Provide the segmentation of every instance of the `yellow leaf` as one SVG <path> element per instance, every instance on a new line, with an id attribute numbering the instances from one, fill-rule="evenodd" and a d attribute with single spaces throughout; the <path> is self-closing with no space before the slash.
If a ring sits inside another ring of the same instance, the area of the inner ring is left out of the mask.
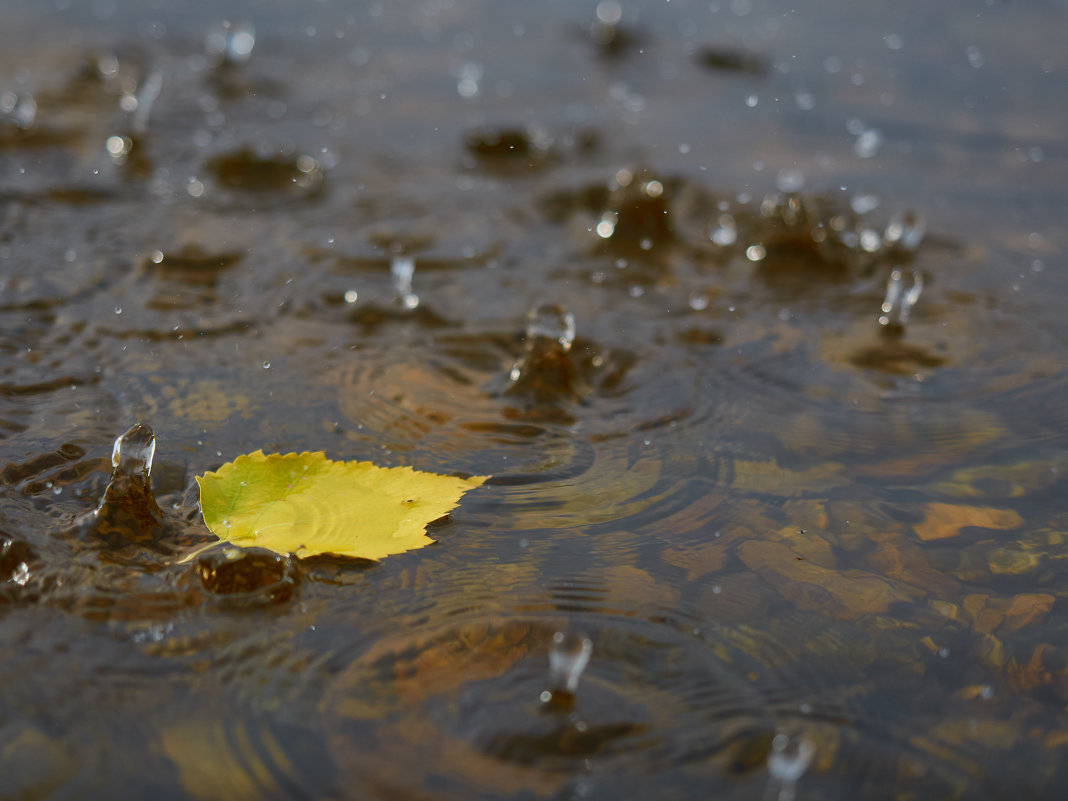
<path id="1" fill-rule="evenodd" d="M 304 557 L 327 553 L 375 560 L 433 543 L 425 532 L 426 524 L 447 514 L 466 491 L 482 484 L 488 476 L 475 476 L 465 479 L 417 471 L 409 467 L 380 468 L 369 462 L 343 462 L 330 460 L 321 452 L 266 455 L 257 450 L 196 479 L 200 489 L 200 504 L 206 526 L 220 539 L 237 545 L 265 547 L 282 554 L 292 552 Z"/>

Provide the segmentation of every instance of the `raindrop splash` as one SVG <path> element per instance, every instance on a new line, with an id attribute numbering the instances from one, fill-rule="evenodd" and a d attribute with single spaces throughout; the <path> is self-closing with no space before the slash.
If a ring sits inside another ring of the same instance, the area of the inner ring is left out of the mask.
<path id="1" fill-rule="evenodd" d="M 507 394 L 525 396 L 527 400 L 539 405 L 554 406 L 563 399 L 580 397 L 584 391 L 584 385 L 579 376 L 571 352 L 576 333 L 574 316 L 556 304 L 545 304 L 536 307 L 529 312 L 524 338 L 524 353 L 512 366 L 508 375 L 509 385 Z"/>
<path id="2" fill-rule="evenodd" d="M 528 353 L 537 348 L 539 338 L 551 340 L 558 344 L 565 353 L 571 350 L 576 334 L 574 316 L 556 304 L 543 304 L 531 310 L 528 314 L 528 320 L 525 334 Z"/>
<path id="3" fill-rule="evenodd" d="M 550 693 L 560 693 L 572 695 L 576 692 L 579 680 L 588 665 L 592 652 L 592 641 L 587 637 L 569 632 L 557 631 L 552 638 L 549 654 Z"/>
<path id="4" fill-rule="evenodd" d="M 897 251 L 899 255 L 905 255 L 910 256 L 916 251 L 923 240 L 926 232 L 926 220 L 919 214 L 912 211 L 904 211 L 895 215 L 888 224 L 883 235 L 883 242 L 885 247 Z"/>
<path id="5" fill-rule="evenodd" d="M 135 139 L 144 136 L 147 130 L 150 114 L 163 86 L 163 72 L 158 69 L 152 69 L 148 73 L 138 89 L 133 105 L 133 115 L 130 122 L 130 132 Z"/>
<path id="6" fill-rule="evenodd" d="M 156 442 L 153 430 L 149 427 L 142 424 L 135 424 L 115 440 L 112 455 L 113 477 L 123 476 L 147 480 L 150 475 L 156 447 Z"/>
<path id="7" fill-rule="evenodd" d="M 921 271 L 911 271 L 912 284 L 906 289 L 904 275 L 902 269 L 894 268 L 888 280 L 886 293 L 881 306 L 881 314 L 878 319 L 879 325 L 899 330 L 903 329 L 909 318 L 911 310 L 921 296 L 923 289 L 923 280 Z"/>
<path id="8" fill-rule="evenodd" d="M 394 288 L 400 297 L 401 304 L 407 309 L 415 309 L 419 304 L 419 297 L 411 291 L 415 267 L 415 260 L 409 256 L 397 255 L 391 260 L 390 270 Z"/>
<path id="9" fill-rule="evenodd" d="M 811 763 L 816 751 L 815 745 L 803 736 L 793 738 L 780 732 L 772 739 L 772 748 L 768 755 L 767 766 L 770 779 L 769 788 L 778 784 L 779 789 L 777 801 L 793 801 L 796 794 L 796 785 Z"/>

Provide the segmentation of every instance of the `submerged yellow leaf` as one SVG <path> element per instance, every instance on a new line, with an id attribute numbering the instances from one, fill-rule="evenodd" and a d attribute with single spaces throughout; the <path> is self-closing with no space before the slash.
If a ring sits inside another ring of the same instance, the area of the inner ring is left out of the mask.
<path id="1" fill-rule="evenodd" d="M 481 485 L 489 477 L 475 476 L 466 479 L 418 471 L 408 467 L 380 468 L 369 462 L 345 462 L 329 460 L 322 452 L 265 455 L 261 450 L 240 457 L 216 470 L 197 477 L 204 520 L 209 529 L 222 540 L 239 545 L 264 547 L 283 554 L 291 552 L 304 557 L 327 553 L 375 560 L 433 543 L 425 532 L 426 524 L 447 514 L 466 491 Z"/>

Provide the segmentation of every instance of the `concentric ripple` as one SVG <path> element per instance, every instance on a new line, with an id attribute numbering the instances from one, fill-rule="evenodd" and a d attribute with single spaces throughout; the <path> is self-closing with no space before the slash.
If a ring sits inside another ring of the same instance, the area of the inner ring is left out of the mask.
<path id="1" fill-rule="evenodd" d="M 375 359 L 359 359 L 341 375 L 338 404 L 348 421 L 344 435 L 357 442 L 376 443 L 387 458 L 407 460 L 436 469 L 491 473 L 500 498 L 514 516 L 515 527 L 576 526 L 625 518 L 672 492 L 672 480 L 660 474 L 666 465 L 688 457 L 672 454 L 670 432 L 677 421 L 686 417 L 694 403 L 693 373 L 686 369 L 651 380 L 655 366 L 625 352 L 618 352 L 578 339 L 569 354 L 575 377 L 555 395 L 544 384 L 532 395 L 509 381 L 509 371 L 522 355 L 522 345 L 503 335 L 442 335 L 436 337 L 430 357 L 399 346 Z M 636 443 L 626 434 L 635 430 L 645 433 Z M 666 393 L 665 384 L 678 389 Z"/>
<path id="2" fill-rule="evenodd" d="M 977 755 L 935 738 L 917 737 L 910 721 L 896 715 L 858 669 L 836 664 L 834 687 L 824 677 L 820 664 L 833 656 L 848 658 L 848 642 L 822 641 L 833 650 L 806 657 L 802 643 L 778 641 L 769 631 L 711 626 L 701 629 L 587 612 L 554 622 L 544 618 L 465 616 L 447 623 L 383 637 L 348 665 L 327 690 L 322 706 L 333 756 L 353 794 L 371 799 L 417 797 L 421 788 L 434 787 L 436 798 L 558 797 L 583 787 L 582 795 L 597 798 L 685 792 L 695 780 L 729 798 L 755 797 L 769 784 L 766 763 L 773 736 L 783 731 L 813 742 L 819 756 L 804 786 L 823 797 L 847 797 L 849 787 L 870 787 L 904 771 L 932 798 L 949 798 L 965 790 L 978 798 L 999 797 L 984 788 L 985 771 Z M 539 699 L 548 686 L 548 654 L 553 634 L 560 626 L 582 633 L 593 641 L 593 655 L 572 700 L 550 705 Z M 839 683 L 850 674 L 853 685 Z"/>

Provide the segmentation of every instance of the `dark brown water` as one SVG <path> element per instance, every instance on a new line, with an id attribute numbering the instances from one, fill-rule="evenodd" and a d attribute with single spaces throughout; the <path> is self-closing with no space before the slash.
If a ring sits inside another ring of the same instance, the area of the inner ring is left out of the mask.
<path id="1" fill-rule="evenodd" d="M 1068 724 L 1066 340 L 1067 10 L 1055 1 L 917 3 L 641 2 L 201 3 L 1 1 L 0 20 L 0 798 L 463 799 L 1059 799 L 1064 791 Z M 261 552 L 176 563 L 182 551 L 210 538 L 199 517 L 194 476 L 257 448 L 495 477 L 430 530 L 438 545 L 375 564 L 326 558 L 297 562 Z M 155 430 L 152 497 L 127 464 L 110 486 L 112 442 L 137 421 Z M 543 703 L 556 631 L 593 647 L 574 694 Z"/>

